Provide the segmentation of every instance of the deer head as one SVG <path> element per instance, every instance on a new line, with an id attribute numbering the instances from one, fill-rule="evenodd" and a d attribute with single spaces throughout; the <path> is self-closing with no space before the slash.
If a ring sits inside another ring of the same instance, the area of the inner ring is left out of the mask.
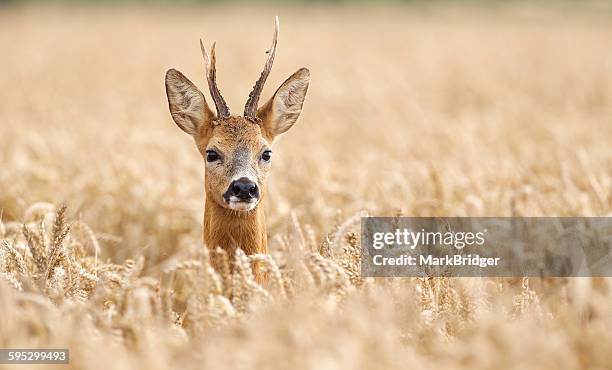
<path id="1" fill-rule="evenodd" d="M 272 145 L 277 137 L 290 129 L 299 117 L 309 83 L 309 71 L 305 68 L 301 68 L 287 79 L 264 105 L 258 108 L 258 103 L 266 80 L 271 70 L 275 55 L 279 29 L 278 18 L 276 18 L 274 34 L 271 48 L 267 52 L 268 56 L 263 70 L 247 100 L 243 116 L 231 115 L 228 107 L 219 90 L 216 80 L 216 65 L 215 44 L 213 43 L 210 55 L 200 40 L 209 90 L 216 109 L 216 115 L 209 107 L 203 94 L 193 83 L 177 70 L 171 68 L 166 75 L 165 82 L 170 111 L 173 119 L 179 128 L 193 137 L 197 147 L 205 160 L 205 188 L 207 199 L 226 209 L 242 212 L 253 211 L 265 196 L 265 180 L 271 170 Z"/>

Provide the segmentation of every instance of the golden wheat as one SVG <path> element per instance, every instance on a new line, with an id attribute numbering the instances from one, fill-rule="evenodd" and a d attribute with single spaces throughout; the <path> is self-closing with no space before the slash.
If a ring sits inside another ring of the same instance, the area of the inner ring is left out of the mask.
<path id="1" fill-rule="evenodd" d="M 81 369 L 255 368 L 302 369 L 351 368 L 368 369 L 609 369 L 612 365 L 612 283 L 611 279 L 367 278 L 360 275 L 359 218 L 364 215 L 511 216 L 612 216 L 612 74 L 608 4 L 593 3 L 582 7 L 557 5 L 550 9 L 523 5 L 486 8 L 430 7 L 254 7 L 250 5 L 180 9 L 130 7 L 65 9 L 32 5 L 0 9 L 1 83 L 0 105 L 0 348 L 70 348 L 70 367 Z M 204 88 L 197 39 L 217 40 L 219 83 L 234 110 L 243 103 L 261 64 L 273 15 L 280 12 L 282 27 L 278 56 L 268 86 L 276 86 L 297 67 L 309 66 L 313 77 L 303 113 L 295 128 L 278 142 L 268 191 L 269 256 L 236 253 L 233 272 L 224 250 L 208 251 L 201 246 L 202 160 L 190 141 L 171 123 L 162 85 L 165 69 L 176 66 Z M 252 265 L 269 273 L 270 284 L 260 287 L 253 278 Z"/>

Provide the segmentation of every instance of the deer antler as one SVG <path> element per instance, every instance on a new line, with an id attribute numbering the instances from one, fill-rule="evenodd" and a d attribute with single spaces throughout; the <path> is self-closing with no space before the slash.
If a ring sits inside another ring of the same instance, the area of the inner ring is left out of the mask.
<path id="1" fill-rule="evenodd" d="M 212 58 L 209 55 L 201 39 L 200 40 L 200 44 L 204 60 L 207 80 L 210 92 L 216 107 L 217 112 L 218 116 L 222 118 L 226 118 L 230 116 L 229 108 L 228 108 L 226 103 L 219 90 L 216 81 L 216 68 L 215 43 L 212 44 L 211 53 Z"/>
<path id="2" fill-rule="evenodd" d="M 277 15 L 275 18 L 275 29 L 272 44 L 270 48 L 267 52 L 268 56 L 263 70 L 259 78 L 256 82 L 245 106 L 244 115 L 246 118 L 254 122 L 258 122 L 256 117 L 258 102 L 266 80 L 271 70 L 275 55 L 279 30 L 279 20 Z"/>

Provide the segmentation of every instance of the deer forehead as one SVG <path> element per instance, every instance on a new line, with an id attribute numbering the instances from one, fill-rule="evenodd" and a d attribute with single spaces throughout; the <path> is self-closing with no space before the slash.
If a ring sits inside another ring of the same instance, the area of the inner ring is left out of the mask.
<path id="1" fill-rule="evenodd" d="M 215 147 L 223 152 L 224 155 L 233 156 L 235 155 L 244 160 L 249 157 L 249 153 L 258 152 L 262 147 L 270 145 L 263 136 L 260 126 L 241 117 L 230 117 L 216 123 L 205 140 L 206 147 Z"/>

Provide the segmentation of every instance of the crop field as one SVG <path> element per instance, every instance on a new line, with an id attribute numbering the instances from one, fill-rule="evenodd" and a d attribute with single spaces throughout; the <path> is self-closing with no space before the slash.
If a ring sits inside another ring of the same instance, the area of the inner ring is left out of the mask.
<path id="1" fill-rule="evenodd" d="M 365 278 L 360 275 L 360 217 L 365 215 L 456 216 L 612 216 L 612 7 L 599 2 L 584 6 L 547 3 L 549 8 L 524 5 L 486 7 L 369 5 L 220 6 L 65 6 L 15 5 L 0 8 L 0 348 L 70 348 L 70 365 L 36 365 L 41 369 L 270 369 L 612 369 L 612 279 L 602 278 L 513 279 L 489 278 Z M 312 76 L 303 111 L 295 127 L 276 142 L 266 204 L 270 257 L 237 255 L 233 272 L 223 252 L 208 252 L 202 245 L 204 161 L 190 137 L 178 129 L 170 117 L 164 87 L 165 70 L 176 67 L 208 94 L 198 39 L 217 43 L 217 81 L 233 112 L 240 112 L 262 68 L 272 35 L 274 15 L 279 15 L 281 28 L 276 60 L 262 98 L 266 100 L 291 73 L 307 66 Z M 249 265 L 256 259 L 270 272 L 270 282 L 262 286 L 255 282 Z M 228 268 L 214 272 L 210 258 Z"/>

